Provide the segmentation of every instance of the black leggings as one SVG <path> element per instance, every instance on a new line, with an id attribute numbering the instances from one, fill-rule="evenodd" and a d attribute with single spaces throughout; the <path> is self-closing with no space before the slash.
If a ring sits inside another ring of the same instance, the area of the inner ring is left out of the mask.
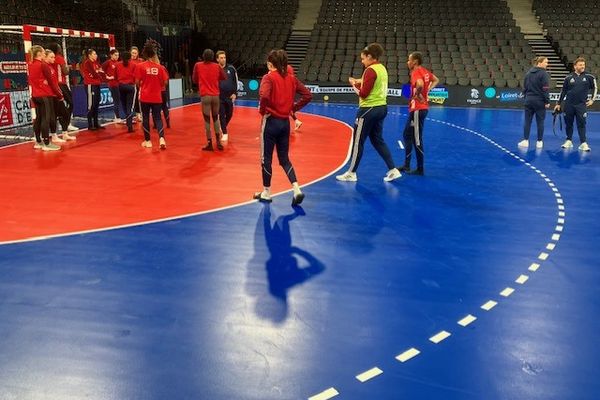
<path id="1" fill-rule="evenodd" d="M 226 99 L 220 98 L 220 107 L 219 111 L 221 128 L 223 133 L 227 135 L 227 127 L 231 119 L 232 119 L 234 107 L 233 102 L 231 98 L 224 98 Z"/>
<path id="2" fill-rule="evenodd" d="M 133 129 L 133 117 L 135 113 L 134 108 L 134 102 L 136 97 L 137 89 L 134 84 L 120 84 L 119 87 L 121 105 L 125 115 L 127 125 L 130 130 Z"/>
<path id="3" fill-rule="evenodd" d="M 36 110 L 36 118 L 33 125 L 36 140 L 39 144 L 43 141 L 46 145 L 50 143 L 49 139 L 50 125 L 53 120 L 56 125 L 56 118 L 54 110 L 54 105 L 55 97 L 34 97 L 33 100 Z"/>
<path id="4" fill-rule="evenodd" d="M 150 103 L 140 102 L 140 105 L 142 113 L 142 122 L 145 140 L 148 141 L 150 140 L 150 113 L 152 113 L 152 117 L 155 125 L 157 128 L 159 133 L 159 137 L 164 138 L 164 130 L 162 121 L 160 113 L 161 111 L 161 103 Z"/>
<path id="5" fill-rule="evenodd" d="M 531 123 L 535 114 L 536 119 L 537 131 L 537 140 L 542 142 L 544 133 L 544 121 L 546 113 L 545 102 L 541 99 L 526 99 L 525 104 L 525 114 L 524 137 L 525 140 L 529 140 L 530 136 Z"/>
<path id="6" fill-rule="evenodd" d="M 59 86 L 63 94 L 64 102 L 60 110 L 56 110 L 56 113 L 62 128 L 65 133 L 68 127 L 71 123 L 72 114 L 74 105 L 73 104 L 73 99 L 71 91 L 67 84 L 60 84 Z"/>
<path id="7" fill-rule="evenodd" d="M 388 170 L 395 168 L 391 154 L 389 149 L 383 138 L 383 124 L 384 120 L 387 115 L 387 105 L 371 107 L 362 107 L 358 109 L 353 135 L 353 143 L 351 161 L 349 171 L 356 172 L 362 158 L 365 141 L 369 138 L 374 148 L 382 158 L 387 166 Z"/>
<path id="8" fill-rule="evenodd" d="M 272 117 L 263 117 L 263 128 L 261 136 L 261 157 L 263 185 L 266 187 L 271 187 L 272 169 L 272 161 L 274 149 L 276 149 L 279 162 L 291 183 L 297 182 L 296 175 L 288 155 L 289 151 L 289 143 L 290 131 L 289 118 L 283 119 Z"/>
<path id="9" fill-rule="evenodd" d="M 88 123 L 88 128 L 99 128 L 98 115 L 101 97 L 100 89 L 100 85 L 85 85 L 87 96 L 88 111 L 87 115 Z"/>
<path id="10" fill-rule="evenodd" d="M 404 167 L 408 169 L 410 166 L 411 157 L 413 150 L 413 146 L 416 150 L 417 169 L 423 170 L 424 166 L 424 157 L 423 134 L 424 123 L 429 110 L 416 110 L 409 113 L 409 118 L 407 122 L 403 133 L 405 149 L 405 158 Z"/>
<path id="11" fill-rule="evenodd" d="M 166 91 L 162 91 L 162 106 L 161 104 L 162 111 L 164 115 L 167 126 L 168 127 L 170 127 L 170 111 L 169 113 L 170 106 L 168 90 L 164 90 Z"/>

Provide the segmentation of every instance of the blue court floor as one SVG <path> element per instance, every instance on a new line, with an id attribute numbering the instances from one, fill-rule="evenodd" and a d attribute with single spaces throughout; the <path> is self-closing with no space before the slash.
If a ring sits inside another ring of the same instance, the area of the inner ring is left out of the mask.
<path id="1" fill-rule="evenodd" d="M 432 399 L 594 400 L 600 392 L 600 296 L 600 264 L 595 247 L 600 236 L 598 199 L 600 194 L 600 114 L 589 114 L 588 135 L 592 153 L 561 150 L 562 137 L 554 136 L 548 115 L 544 149 L 520 152 L 515 144 L 522 138 L 522 111 L 433 108 L 425 127 L 426 177 L 404 176 L 391 184 L 382 182 L 386 167 L 368 142 L 356 183 L 341 183 L 332 174 L 304 189 L 307 197 L 300 210 L 289 207 L 290 193 L 275 197 L 271 206 L 255 203 L 182 219 L 127 228 L 0 246 L 0 400 L 25 399 L 162 399 L 261 400 L 280 399 Z M 407 108 L 392 106 L 383 130 L 396 162 L 401 166 L 403 153 L 399 146 Z M 354 124 L 355 106 L 313 104 L 304 110 Z M 309 126 L 303 126 L 302 136 L 311 134 Z M 4 192 L 2 201 L 17 201 Z M 302 165 L 296 165 L 301 181 Z"/>

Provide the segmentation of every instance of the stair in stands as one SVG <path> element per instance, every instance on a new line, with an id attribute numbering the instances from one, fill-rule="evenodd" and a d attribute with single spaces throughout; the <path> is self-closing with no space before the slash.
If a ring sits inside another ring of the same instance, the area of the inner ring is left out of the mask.
<path id="1" fill-rule="evenodd" d="M 549 63 L 548 68 L 548 72 L 558 88 L 562 87 L 563 82 L 565 77 L 569 72 L 549 40 L 545 36 L 544 34 L 526 34 L 525 37 L 533 50 L 536 56 L 544 56 L 548 58 Z"/>
<path id="2" fill-rule="evenodd" d="M 302 62 L 306 55 L 308 49 L 308 45 L 310 40 L 311 30 L 294 29 L 291 33 L 286 44 L 285 48 L 288 55 L 288 63 L 293 67 L 295 71 L 298 71 Z"/>

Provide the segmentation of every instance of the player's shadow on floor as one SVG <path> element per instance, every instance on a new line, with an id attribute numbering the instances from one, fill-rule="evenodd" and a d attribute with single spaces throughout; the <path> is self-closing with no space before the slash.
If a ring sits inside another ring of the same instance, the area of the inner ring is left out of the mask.
<path id="1" fill-rule="evenodd" d="M 264 205 L 259 218 L 255 235 L 255 244 L 257 256 L 264 251 L 263 243 L 268 251 L 268 258 L 264 264 L 266 272 L 267 290 L 257 294 L 256 312 L 259 317 L 271 320 L 278 323 L 285 321 L 289 313 L 288 292 L 291 288 L 302 284 L 324 271 L 325 267 L 323 263 L 306 250 L 292 244 L 292 236 L 290 230 L 290 222 L 297 218 L 306 215 L 302 207 L 295 207 L 291 214 L 280 216 L 271 224 L 271 205 Z"/>

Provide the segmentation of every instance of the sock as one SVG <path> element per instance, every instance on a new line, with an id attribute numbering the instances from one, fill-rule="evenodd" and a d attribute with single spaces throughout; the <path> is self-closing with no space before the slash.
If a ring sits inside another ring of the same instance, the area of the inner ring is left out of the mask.
<path id="1" fill-rule="evenodd" d="M 271 197 L 270 192 L 270 187 L 264 187 L 263 191 L 261 196 L 264 198 L 269 198 Z"/>

